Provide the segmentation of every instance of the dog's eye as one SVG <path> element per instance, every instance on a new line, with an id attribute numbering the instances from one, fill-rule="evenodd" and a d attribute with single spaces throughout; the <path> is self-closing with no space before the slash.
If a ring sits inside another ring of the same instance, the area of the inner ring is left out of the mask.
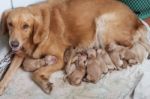
<path id="1" fill-rule="evenodd" d="M 29 25 L 28 24 L 24 24 L 23 27 L 23 29 L 25 29 L 29 28 Z"/>
<path id="2" fill-rule="evenodd" d="M 8 22 L 8 26 L 11 27 L 14 25 L 10 22 L 9 24 Z"/>

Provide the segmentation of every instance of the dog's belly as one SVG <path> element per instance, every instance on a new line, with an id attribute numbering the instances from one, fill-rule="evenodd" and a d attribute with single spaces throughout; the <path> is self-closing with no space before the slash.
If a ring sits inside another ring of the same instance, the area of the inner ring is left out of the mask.
<path id="1" fill-rule="evenodd" d="M 86 0 L 90 2 L 86 2 L 85 0 L 84 4 L 80 4 L 84 2 L 76 3 L 71 6 L 69 5 L 67 10 L 66 11 L 65 21 L 67 24 L 68 30 L 66 36 L 67 37 L 69 42 L 70 42 L 74 45 L 81 47 L 87 47 L 91 45 L 95 39 L 96 28 L 97 28 L 101 29 L 97 31 L 98 35 L 100 34 L 100 38 L 102 41 L 104 46 L 105 46 L 112 42 L 116 42 L 126 46 L 131 46 L 132 40 L 135 33 L 138 28 L 140 23 L 138 18 L 136 16 L 129 8 L 122 4 L 116 1 L 107 0 L 105 3 L 103 0 L 98 0 L 98 2 L 97 2 L 90 0 Z M 101 25 L 97 26 L 95 24 L 95 20 L 97 17 L 100 24 Z M 73 6 L 77 6 L 78 7 L 73 7 Z M 78 0 L 76 1 L 80 2 Z"/>

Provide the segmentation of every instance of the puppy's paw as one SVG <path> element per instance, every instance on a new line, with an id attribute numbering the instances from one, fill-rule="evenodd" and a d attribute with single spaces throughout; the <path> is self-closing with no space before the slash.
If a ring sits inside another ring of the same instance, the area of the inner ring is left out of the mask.
<path id="1" fill-rule="evenodd" d="M 115 65 L 107 65 L 108 69 L 111 70 L 115 70 L 116 69 Z"/>
<path id="2" fill-rule="evenodd" d="M 124 59 L 122 68 L 127 68 L 129 65 L 127 61 L 125 60 Z"/>
<path id="3" fill-rule="evenodd" d="M 68 80 L 71 85 L 78 86 L 81 84 L 82 79 L 80 78 L 74 77 L 72 80 L 72 78 L 68 76 Z"/>
<path id="4" fill-rule="evenodd" d="M 115 62 L 115 65 L 118 70 L 120 70 L 122 68 L 123 64 L 123 60 L 119 60 Z"/>
<path id="5" fill-rule="evenodd" d="M 84 80 L 85 82 L 96 83 L 98 83 L 96 82 L 100 79 L 96 78 L 95 78 L 88 74 Z"/>
<path id="6" fill-rule="evenodd" d="M 57 58 L 54 56 L 48 55 L 50 56 L 46 56 L 45 55 L 44 60 L 46 64 L 47 65 L 51 65 L 56 63 L 57 62 Z"/>
<path id="7" fill-rule="evenodd" d="M 130 59 L 129 61 L 128 59 L 129 66 L 131 66 L 139 63 L 137 59 Z"/>
<path id="8" fill-rule="evenodd" d="M 70 75 L 68 75 L 67 80 L 68 78 L 68 82 L 72 85 L 79 86 L 81 84 L 83 77 L 83 75 L 81 74 L 79 74 L 75 72 L 74 72 Z"/>

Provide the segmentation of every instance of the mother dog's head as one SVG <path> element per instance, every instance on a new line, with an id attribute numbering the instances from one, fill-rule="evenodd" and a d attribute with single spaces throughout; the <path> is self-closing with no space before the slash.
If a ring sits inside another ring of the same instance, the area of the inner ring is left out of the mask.
<path id="1" fill-rule="evenodd" d="M 39 43 L 41 38 L 45 36 L 41 33 L 43 33 L 45 29 L 43 29 L 43 28 L 47 27 L 42 25 L 46 24 L 43 22 L 43 12 L 39 11 L 35 11 L 35 9 L 31 9 L 27 7 L 20 7 L 22 8 L 17 8 L 9 11 L 5 11 L 2 16 L 2 33 L 9 33 L 9 44 L 12 49 L 12 50 L 17 51 L 21 49 L 25 43 L 27 43 L 30 39 L 30 42 L 37 43 Z"/>

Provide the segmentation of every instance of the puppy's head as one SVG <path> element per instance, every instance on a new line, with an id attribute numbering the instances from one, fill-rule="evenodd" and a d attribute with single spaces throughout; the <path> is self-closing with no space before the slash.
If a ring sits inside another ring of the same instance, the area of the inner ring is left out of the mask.
<path id="1" fill-rule="evenodd" d="M 2 33 L 9 33 L 9 44 L 12 49 L 12 50 L 17 51 L 21 49 L 26 42 L 30 39 L 31 39 L 31 37 L 35 31 L 36 29 L 33 29 L 35 28 L 37 23 L 34 16 L 33 15 L 28 8 L 25 8 L 21 7 L 23 8 L 18 8 L 8 11 L 4 12 L 2 16 Z M 38 27 L 37 29 L 38 30 Z"/>
<path id="2" fill-rule="evenodd" d="M 88 49 L 87 52 L 88 58 L 92 59 L 96 58 L 96 50 L 94 49 Z"/>
<path id="3" fill-rule="evenodd" d="M 118 48 L 117 44 L 113 42 L 114 43 L 110 43 L 106 48 L 107 51 L 109 52 L 113 51 Z"/>

